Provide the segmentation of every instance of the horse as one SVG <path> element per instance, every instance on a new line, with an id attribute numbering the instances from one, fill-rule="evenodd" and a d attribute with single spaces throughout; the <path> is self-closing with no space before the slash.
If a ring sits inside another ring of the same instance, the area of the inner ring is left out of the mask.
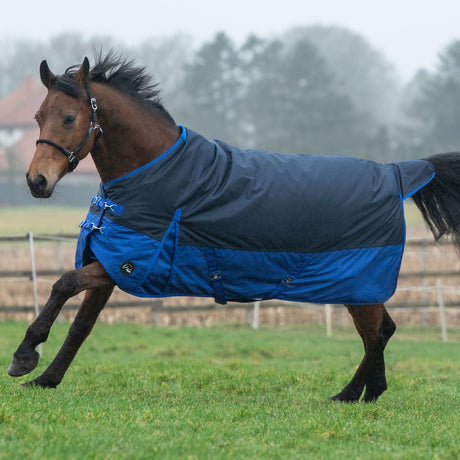
<path id="1" fill-rule="evenodd" d="M 92 200 L 86 219 L 82 223 L 77 247 L 76 268 L 63 274 L 53 285 L 50 297 L 36 319 L 30 325 L 7 371 L 13 377 L 25 375 L 37 367 L 39 355 L 35 348 L 46 339 L 59 312 L 68 299 L 85 290 L 84 298 L 59 352 L 43 373 L 23 385 L 56 388 L 110 297 L 115 285 L 134 295 L 149 297 L 192 295 L 215 298 L 216 302 L 261 300 L 270 298 L 345 304 L 364 345 L 364 358 L 349 382 L 332 400 L 374 402 L 387 388 L 383 350 L 397 327 L 383 304 L 395 292 L 405 237 L 402 199 L 412 197 L 437 240 L 449 234 L 460 249 L 460 153 L 437 154 L 426 159 L 383 164 L 346 157 L 272 153 L 237 149 L 221 141 L 209 141 L 191 130 L 177 124 L 161 102 L 157 86 L 143 68 L 110 52 L 105 56 L 99 55 L 92 69 L 87 58 L 56 76 L 44 60 L 40 66 L 40 79 L 49 92 L 35 116 L 41 132 L 25 178 L 33 197 L 50 198 L 58 180 L 76 168 L 79 161 L 90 153 L 101 179 L 101 188 Z"/>

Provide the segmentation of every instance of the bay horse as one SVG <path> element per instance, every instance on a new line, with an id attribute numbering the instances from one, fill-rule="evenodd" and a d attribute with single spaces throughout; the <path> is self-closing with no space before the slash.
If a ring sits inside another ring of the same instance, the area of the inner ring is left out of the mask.
<path id="1" fill-rule="evenodd" d="M 36 346 L 46 340 L 52 325 L 65 302 L 77 293 L 87 291 L 60 351 L 45 371 L 25 386 L 55 387 L 59 384 L 116 285 L 131 294 L 147 297 L 182 295 L 214 297 L 217 302 L 250 301 L 272 298 L 345 304 L 364 343 L 364 358 L 350 382 L 331 399 L 344 402 L 359 401 L 365 388 L 363 401 L 375 401 L 387 388 L 383 350 L 397 328 L 383 304 L 395 291 L 404 244 L 405 231 L 402 200 L 412 196 L 436 238 L 449 234 L 460 249 L 460 154 L 454 153 L 435 155 L 427 159 L 384 164 L 338 156 L 292 155 L 238 149 L 219 141 L 209 141 L 191 130 L 177 125 L 160 101 L 156 87 L 144 69 L 111 54 L 100 56 L 92 69 L 86 57 L 81 65 L 71 67 L 62 75 L 55 75 L 43 60 L 39 77 L 49 92 L 35 116 L 41 132 L 27 175 L 27 183 L 34 198 L 50 198 L 59 179 L 76 168 L 78 162 L 90 153 L 101 179 L 100 191 L 92 200 L 88 215 L 82 223 L 77 249 L 76 269 L 63 274 L 53 286 L 49 300 L 28 329 L 7 371 L 16 378 L 32 371 L 39 362 Z"/>

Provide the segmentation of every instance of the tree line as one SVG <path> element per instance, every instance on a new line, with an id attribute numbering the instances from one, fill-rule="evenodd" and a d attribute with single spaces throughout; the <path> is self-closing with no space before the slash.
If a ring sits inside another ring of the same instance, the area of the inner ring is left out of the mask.
<path id="1" fill-rule="evenodd" d="M 46 58 L 53 70 L 61 74 L 68 65 L 80 63 L 86 54 L 90 58 L 100 50 L 114 50 L 146 67 L 163 90 L 163 101 L 176 121 L 211 138 L 218 138 L 243 148 L 259 148 L 267 151 L 349 155 L 381 161 L 423 157 L 433 153 L 460 150 L 460 40 L 453 42 L 440 52 L 437 67 L 433 70 L 421 69 L 409 83 L 403 84 L 391 63 L 362 37 L 345 28 L 314 26 L 293 29 L 276 38 L 250 36 L 242 43 L 237 43 L 227 34 L 219 33 L 196 49 L 192 49 L 190 37 L 180 35 L 146 41 L 134 47 L 128 47 L 109 37 L 84 40 L 77 34 L 58 35 L 47 42 L 4 40 L 0 57 L 0 96 L 4 96 L 21 84 L 25 77 L 38 74 L 40 60 Z"/>

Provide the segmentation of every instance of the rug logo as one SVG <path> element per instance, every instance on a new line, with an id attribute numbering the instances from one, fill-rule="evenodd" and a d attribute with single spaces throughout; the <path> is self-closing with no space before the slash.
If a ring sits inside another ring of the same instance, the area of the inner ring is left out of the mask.
<path id="1" fill-rule="evenodd" d="M 128 261 L 121 265 L 120 269 L 123 274 L 128 276 L 132 274 L 134 270 L 134 265 L 132 262 Z"/>

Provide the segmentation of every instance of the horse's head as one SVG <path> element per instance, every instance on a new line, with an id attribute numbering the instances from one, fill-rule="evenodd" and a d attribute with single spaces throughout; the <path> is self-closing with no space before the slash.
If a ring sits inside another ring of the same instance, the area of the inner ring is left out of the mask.
<path id="1" fill-rule="evenodd" d="M 27 182 L 34 197 L 47 198 L 51 195 L 57 182 L 68 172 L 72 171 L 81 159 L 85 157 L 90 151 L 96 138 L 96 133 L 100 131 L 96 116 L 96 101 L 92 96 L 88 85 L 89 67 L 89 60 L 85 58 L 80 68 L 74 72 L 68 72 L 61 76 L 55 76 L 50 70 L 46 61 L 41 62 L 40 75 L 42 83 L 48 88 L 48 93 L 36 115 L 40 130 L 40 137 L 37 141 L 35 152 L 27 173 Z"/>

